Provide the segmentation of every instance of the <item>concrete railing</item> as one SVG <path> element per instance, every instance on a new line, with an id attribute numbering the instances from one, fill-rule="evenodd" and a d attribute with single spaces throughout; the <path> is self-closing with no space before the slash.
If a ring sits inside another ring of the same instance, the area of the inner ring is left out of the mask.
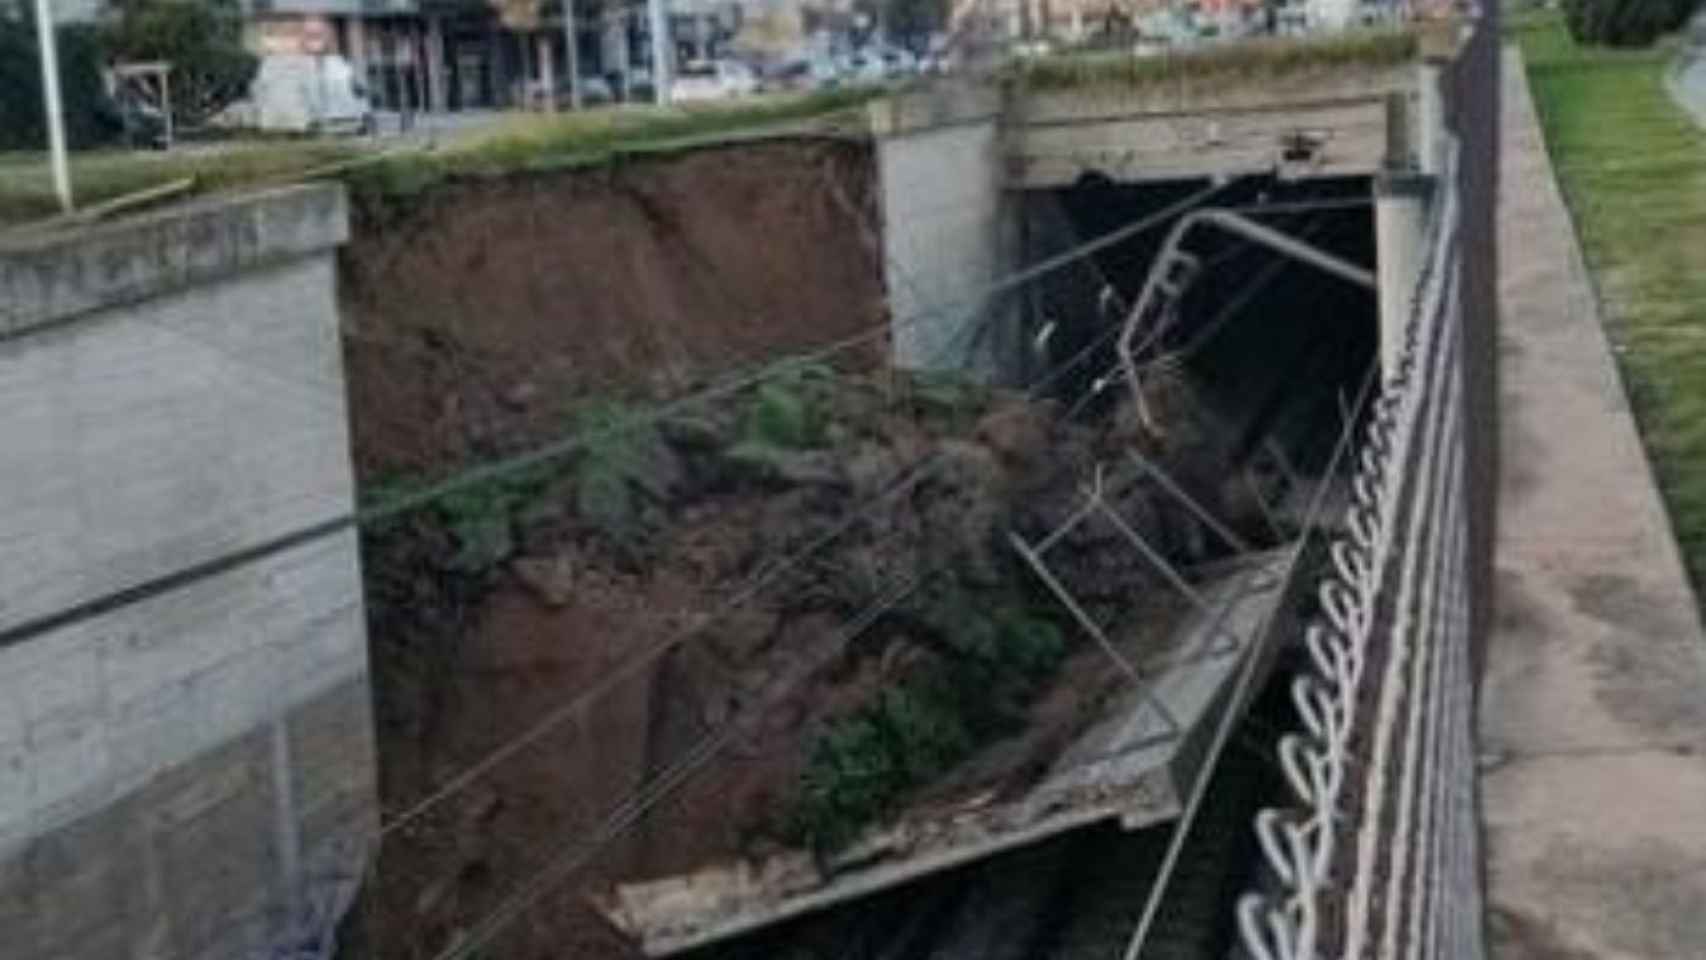
<path id="1" fill-rule="evenodd" d="M 320 185 L 196 205 L 105 226 L 0 239 L 0 652 L 0 958 L 320 956 L 350 895 L 376 816 L 364 620 L 355 532 L 338 523 L 354 506 L 335 295 L 335 250 L 348 236 L 342 189 Z"/>

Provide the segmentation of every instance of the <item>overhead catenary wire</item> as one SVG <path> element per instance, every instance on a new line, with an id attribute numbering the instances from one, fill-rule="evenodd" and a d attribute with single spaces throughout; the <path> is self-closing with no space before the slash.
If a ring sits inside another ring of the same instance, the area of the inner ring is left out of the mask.
<path id="1" fill-rule="evenodd" d="M 1265 216 L 1312 212 L 1331 212 L 1372 207 L 1374 203 L 1373 196 L 1347 196 L 1294 201 L 1264 202 L 1227 207 L 1227 211 L 1248 216 Z"/>
<path id="2" fill-rule="evenodd" d="M 668 795 L 714 759 L 738 729 L 738 715 L 694 744 L 681 759 L 615 806 L 593 835 L 565 848 L 474 927 L 471 933 L 445 948 L 433 960 L 463 960 L 495 939 L 510 922 L 551 892 L 554 887 L 636 823 Z M 1228 719 L 1235 716 L 1247 695 L 1251 676 L 1263 653 L 1258 646 L 1277 612 L 1271 609 L 1253 635 L 1229 706 L 1205 764 L 1207 770 L 1224 747 L 1230 728 Z M 846 641 L 940 570 L 937 566 L 904 584 L 901 590 L 853 619 L 835 647 L 838 652 Z M 1325 493 L 1354 433 L 1354 423 L 1347 422 L 1315 492 L 1308 512 L 1310 519 L 1318 515 L 1325 501 Z M 1287 557 L 1282 583 L 1291 582 L 1314 525 L 1312 520 L 1305 523 L 1305 534 Z M 1185 816 L 1194 819 L 1206 775 L 1198 782 Z M 1367 399 L 1377 368 L 1372 366 L 1359 394 L 1359 405 Z M 1084 353 L 1066 361 L 1075 364 Z"/>
<path id="3" fill-rule="evenodd" d="M 472 927 L 467 934 L 433 956 L 433 960 L 467 960 L 492 942 L 512 921 L 549 894 L 556 886 L 639 822 L 641 818 L 720 754 L 740 729 L 738 713 L 695 743 L 684 755 L 617 804 L 590 835 L 564 847 L 520 887 Z M 937 570 L 923 572 L 892 587 L 885 595 L 865 608 L 842 628 L 833 647 L 838 651 L 919 589 Z"/>
<path id="4" fill-rule="evenodd" d="M 639 822 L 642 817 L 713 760 L 740 730 L 740 713 L 697 741 L 683 756 L 614 806 L 591 835 L 566 846 L 460 938 L 433 956 L 433 960 L 467 960 L 492 942 L 515 919 L 550 893 L 556 886 Z M 848 622 L 833 648 L 837 653 L 858 634 L 941 571 L 940 565 L 902 582 Z M 1274 613 L 1270 611 L 1252 637 L 1232 704 L 1236 706 L 1248 685 L 1248 678 L 1260 656 L 1255 641 L 1266 634 Z M 1354 432 L 1348 427 L 1314 497 L 1311 514 L 1318 513 L 1325 499 L 1323 493 Z M 1306 543 L 1300 542 L 1288 557 L 1282 583 L 1290 581 Z M 1224 721 L 1207 764 L 1223 749 L 1227 728 Z M 1227 717 L 1235 713 L 1235 707 L 1228 707 Z M 1233 601 L 1230 597 L 1222 606 L 1228 608 Z"/>
<path id="5" fill-rule="evenodd" d="M 547 895 L 561 882 L 638 823 L 642 817 L 712 761 L 731 742 L 741 726 L 742 715 L 738 713 L 690 747 L 683 756 L 614 806 L 590 836 L 568 845 L 482 919 L 468 933 L 433 956 L 433 960 L 466 960 L 488 945 L 516 918 Z M 832 648 L 835 655 L 883 614 L 915 592 L 947 566 L 944 561 L 893 586 L 884 596 L 848 621 Z M 1142 678 L 1117 651 L 1107 651 L 1136 681 Z"/>
<path id="6" fill-rule="evenodd" d="M 920 463 L 909 477 L 852 512 L 834 527 L 780 563 L 765 568 L 716 610 L 701 617 L 695 624 L 650 646 L 603 677 L 595 685 L 506 742 L 382 824 L 381 835 L 388 834 L 423 816 L 426 812 L 480 779 L 483 775 L 554 730 L 652 660 L 698 634 L 733 609 L 753 598 L 763 587 L 847 531 L 871 510 L 889 499 L 917 486 L 935 470 L 934 460 Z M 1036 379 L 1025 393 L 1033 398 L 1092 354 L 1094 343 Z M 1142 220 L 1156 226 L 1166 218 Z M 1101 339 L 1104 343 L 1112 334 L 1104 334 Z"/>
<path id="7" fill-rule="evenodd" d="M 329 522 L 306 527 L 269 543 L 294 543 L 398 515 L 429 504 L 451 493 L 489 482 L 584 447 L 590 441 L 614 436 L 718 397 L 731 395 L 784 371 L 809 364 L 851 344 L 891 331 L 896 324 L 887 322 L 877 329 L 766 367 L 750 375 L 739 377 L 599 430 L 581 432 L 562 439 L 550 447 L 495 463 L 472 468 L 429 488 L 392 499 Z M 1213 194 L 1224 186 L 1209 188 L 1197 197 L 1121 228 L 1080 247 L 995 282 L 980 294 L 972 309 L 982 309 L 982 298 L 1034 279 L 1094 249 L 1107 246 L 1151 228 Z M 440 792 L 432 802 L 439 802 L 526 746 L 527 742 L 511 742 L 499 748 L 506 752 L 487 758 L 478 769 L 458 776 L 454 785 Z M 230 554 L 184 572 L 199 575 L 214 572 L 224 561 L 243 562 L 267 552 L 261 550 Z M 953 304 L 937 307 L 895 323 L 911 324 L 942 312 Z M 0 642 L 20 636 L 16 631 L 9 631 Z M 564 714 L 572 716 L 575 711 L 572 707 Z M 400 824 L 394 820 L 389 829 L 394 829 Z M 1045 382 L 1059 374 L 1057 369 Z"/>
<path id="8" fill-rule="evenodd" d="M 1296 262 L 1284 257 L 1280 257 L 1267 264 L 1218 311 L 1203 328 L 1184 345 L 1166 355 L 1174 360 L 1185 360 L 1202 351 L 1228 325 L 1237 317 L 1244 307 L 1289 268 L 1296 266 Z M 1300 238 L 1311 238 L 1322 224 L 1317 217 L 1296 232 Z"/>
<path id="9" fill-rule="evenodd" d="M 838 354 L 960 307 L 964 318 L 985 326 L 992 318 L 977 319 L 987 299 L 1049 273 L 1077 259 L 1157 227 L 1195 207 L 1229 186 L 1231 181 L 1211 186 L 1171 205 L 1054 256 L 994 280 L 965 297 L 917 311 L 907 317 L 886 321 L 790 357 L 741 372 L 694 392 L 600 427 L 577 430 L 528 451 L 463 469 L 442 480 L 413 491 L 397 494 L 351 512 L 290 530 L 249 548 L 230 552 L 91 599 L 62 611 L 0 630 L 0 648 L 18 643 L 57 627 L 172 588 L 273 556 L 277 552 L 327 535 L 396 518 L 447 497 L 561 459 L 599 443 L 680 415 L 699 405 L 737 394 L 767 381 L 822 362 Z"/>
<path id="10" fill-rule="evenodd" d="M 381 824 L 380 837 L 402 829 L 568 721 L 622 683 L 635 676 L 657 658 L 698 635 L 750 600 L 866 518 L 871 510 L 914 489 L 932 474 L 934 459 L 926 458 L 904 477 L 797 550 L 760 570 L 714 610 L 700 615 L 690 626 L 674 631 L 620 663 L 567 702 L 555 708 L 525 730 L 506 739 L 502 744 Z"/>
<path id="11" fill-rule="evenodd" d="M 445 496 L 564 457 L 588 446 L 664 420 L 701 404 L 730 396 L 782 375 L 823 362 L 840 353 L 902 328 L 918 324 L 957 307 L 966 309 L 964 319 L 975 319 L 987 300 L 1078 259 L 1158 227 L 1197 206 L 1229 186 L 1230 182 L 1207 188 L 1140 219 L 991 282 L 967 297 L 926 308 L 900 320 L 893 320 L 733 377 L 598 430 L 577 432 L 522 454 L 468 469 L 420 490 L 402 494 L 351 517 L 353 523 L 383 520 L 423 507 Z M 992 319 L 985 316 L 977 325 L 987 325 Z"/>

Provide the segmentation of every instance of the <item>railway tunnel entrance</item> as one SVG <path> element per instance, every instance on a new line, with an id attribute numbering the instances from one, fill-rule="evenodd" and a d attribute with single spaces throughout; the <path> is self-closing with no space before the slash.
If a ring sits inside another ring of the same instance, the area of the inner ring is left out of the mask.
<path id="1" fill-rule="evenodd" d="M 1313 474 L 1325 463 L 1353 398 L 1378 357 L 1378 303 L 1374 291 L 1325 275 L 1318 268 L 1241 237 L 1207 229 L 1194 231 L 1182 245 L 1201 265 L 1177 299 L 1176 319 L 1144 354 L 1162 376 L 1184 377 L 1226 430 L 1238 461 L 1281 451 L 1290 468 Z M 1125 184 L 1092 174 L 1065 188 L 1023 191 L 1019 199 L 1023 262 L 1037 263 L 1203 196 L 1200 206 L 1230 210 L 1372 272 L 1377 259 L 1370 177 L 1356 176 L 1295 180 L 1268 174 L 1233 179 L 1217 186 L 1210 178 Z M 1079 263 L 1050 275 L 1032 287 L 1020 308 L 1039 364 L 1052 367 L 1087 352 L 1090 356 L 1057 385 L 1057 396 L 1069 403 L 1109 405 L 1117 377 L 1116 332 L 1139 297 L 1151 267 L 1181 212 L 1150 229 L 1095 251 Z"/>

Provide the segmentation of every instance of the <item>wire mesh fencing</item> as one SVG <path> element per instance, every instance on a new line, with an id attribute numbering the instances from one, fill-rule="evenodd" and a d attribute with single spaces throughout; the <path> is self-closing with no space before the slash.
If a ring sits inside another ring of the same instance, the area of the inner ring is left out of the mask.
<path id="1" fill-rule="evenodd" d="M 1317 588 L 1319 611 L 1304 638 L 1306 667 L 1290 687 L 1300 729 L 1282 739 L 1278 758 L 1293 797 L 1291 808 L 1263 810 L 1255 824 L 1266 872 L 1260 888 L 1244 895 L 1237 908 L 1242 947 L 1256 960 L 1306 960 L 1325 957 L 1482 957 L 1473 753 L 1470 724 L 1474 683 L 1471 645 L 1469 508 L 1461 199 L 1455 158 L 1433 203 L 1428 242 L 1400 361 L 1386 376 L 1363 439 L 1342 535 L 1330 548 L 1331 565 Z"/>

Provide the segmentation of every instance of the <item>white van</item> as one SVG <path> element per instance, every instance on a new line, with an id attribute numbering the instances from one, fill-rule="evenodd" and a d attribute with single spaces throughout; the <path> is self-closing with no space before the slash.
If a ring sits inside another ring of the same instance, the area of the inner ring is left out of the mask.
<path id="1" fill-rule="evenodd" d="M 371 103 L 351 64 L 339 54 L 270 54 L 262 57 L 250 91 L 254 125 L 268 131 L 315 133 L 363 133 L 372 131 L 374 121 Z"/>
<path id="2" fill-rule="evenodd" d="M 728 99 L 749 96 L 758 92 L 759 85 L 757 73 L 746 64 L 736 60 L 718 60 L 693 62 L 683 65 L 674 77 L 670 93 L 672 102 L 693 102 Z"/>

